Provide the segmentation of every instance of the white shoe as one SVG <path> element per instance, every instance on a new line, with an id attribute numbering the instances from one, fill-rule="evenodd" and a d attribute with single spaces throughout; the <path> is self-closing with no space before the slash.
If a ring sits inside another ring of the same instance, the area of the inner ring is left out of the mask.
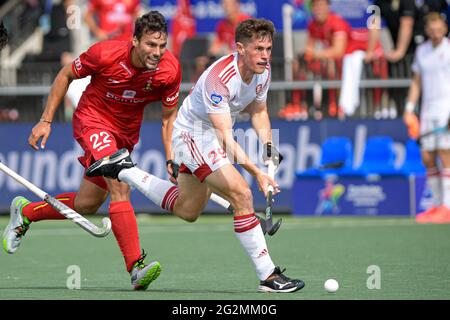
<path id="1" fill-rule="evenodd" d="M 29 228 L 30 222 L 24 220 L 22 213 L 22 209 L 31 202 L 25 198 L 20 196 L 14 198 L 11 204 L 10 209 L 10 220 L 3 234 L 3 248 L 7 253 L 12 254 L 18 249 L 21 243 L 23 237 Z"/>

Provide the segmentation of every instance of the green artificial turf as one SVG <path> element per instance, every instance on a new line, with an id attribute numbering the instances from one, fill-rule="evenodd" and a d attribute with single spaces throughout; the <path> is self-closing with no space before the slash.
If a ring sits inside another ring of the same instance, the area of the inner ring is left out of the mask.
<path id="1" fill-rule="evenodd" d="M 162 266 L 161 276 L 144 292 L 135 292 L 131 289 L 130 278 L 125 269 L 123 259 L 113 235 L 100 239 L 93 237 L 69 221 L 49 221 L 33 223 L 20 248 L 15 254 L 0 253 L 0 299 L 134 299 L 201 300 L 352 299 L 450 299 L 450 225 L 419 225 L 409 218 L 353 218 L 339 217 L 299 218 L 283 216 L 283 224 L 277 234 L 272 237 L 267 236 L 270 254 L 276 265 L 286 268 L 286 274 L 290 277 L 297 277 L 305 281 L 306 287 L 296 293 L 286 294 L 257 293 L 258 281 L 251 263 L 234 235 L 231 217 L 221 216 L 204 216 L 194 223 L 186 223 L 174 217 L 161 217 L 138 215 L 138 221 L 142 248 L 148 253 L 147 260 L 159 260 Z M 381 289 L 367 289 L 367 280 L 372 275 L 367 272 L 369 266 L 379 266 Z M 69 266 L 78 266 L 80 271 L 80 290 L 68 290 L 67 283 L 72 275 L 68 273 Z M 322 284 L 329 278 L 336 278 L 341 286 L 335 294 L 325 292 Z M 0 217 L 0 226 L 3 231 L 8 221 L 6 217 Z M 100 218 L 91 218 L 96 224 L 101 225 Z"/>

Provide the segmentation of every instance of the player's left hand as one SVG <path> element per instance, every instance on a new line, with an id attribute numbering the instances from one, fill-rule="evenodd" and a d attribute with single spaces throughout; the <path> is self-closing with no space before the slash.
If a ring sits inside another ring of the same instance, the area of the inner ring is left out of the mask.
<path id="1" fill-rule="evenodd" d="M 167 167 L 167 171 L 169 174 L 169 179 L 172 183 L 177 184 L 177 179 L 179 171 L 179 165 L 172 160 L 168 160 L 166 163 Z"/>
<path id="2" fill-rule="evenodd" d="M 263 155 L 262 154 L 264 165 L 268 166 L 269 161 L 273 161 L 274 165 L 278 167 L 284 157 L 279 153 L 278 149 L 274 146 L 273 146 L 271 142 L 267 142 L 264 146 Z"/>
<path id="3" fill-rule="evenodd" d="M 274 179 L 273 179 L 263 171 L 261 171 L 255 177 L 257 181 L 258 187 L 261 192 L 263 192 L 264 196 L 267 197 L 268 193 L 268 188 L 270 184 L 274 189 L 273 194 L 274 195 L 280 192 L 281 191 L 279 186 Z"/>

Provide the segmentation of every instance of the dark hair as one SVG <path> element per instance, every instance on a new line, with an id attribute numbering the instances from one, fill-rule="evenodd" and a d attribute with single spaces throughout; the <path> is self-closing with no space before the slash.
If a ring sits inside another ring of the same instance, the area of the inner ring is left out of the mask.
<path id="1" fill-rule="evenodd" d="M 142 35 L 148 32 L 152 33 L 157 32 L 163 33 L 167 35 L 168 34 L 166 21 L 164 17 L 160 12 L 156 11 L 151 11 L 138 18 L 135 22 L 134 33 L 133 35 L 139 40 L 141 39 Z"/>
<path id="2" fill-rule="evenodd" d="M 446 24 L 446 16 L 438 12 L 431 12 L 427 14 L 426 14 L 424 18 L 424 22 L 426 26 L 427 25 L 431 23 L 431 22 L 440 21 Z"/>
<path id="3" fill-rule="evenodd" d="M 265 19 L 261 19 L 251 18 L 246 20 L 245 20 L 238 25 L 236 29 L 235 38 L 235 42 L 245 43 L 250 41 L 254 38 L 262 38 L 269 37 L 273 40 L 275 32 L 275 28 L 272 22 Z"/>
<path id="4" fill-rule="evenodd" d="M 4 26 L 2 21 L 0 21 L 0 50 L 2 50 L 6 45 L 8 41 L 8 36 L 6 28 Z"/>

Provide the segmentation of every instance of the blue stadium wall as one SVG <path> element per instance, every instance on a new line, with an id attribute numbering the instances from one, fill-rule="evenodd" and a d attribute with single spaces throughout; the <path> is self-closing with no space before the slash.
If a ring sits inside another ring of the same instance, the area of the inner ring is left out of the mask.
<path id="1" fill-rule="evenodd" d="M 394 139 L 397 158 L 397 166 L 401 167 L 405 156 L 405 143 L 407 139 L 407 131 L 401 120 L 382 120 L 353 121 L 325 120 L 318 122 L 314 121 L 298 122 L 273 121 L 272 125 L 276 131 L 274 137 L 279 140 L 280 150 L 285 158 L 276 177 L 283 191 L 277 196 L 275 208 L 277 212 L 292 212 L 293 202 L 292 189 L 295 183 L 295 172 L 318 164 L 321 153 L 320 143 L 329 136 L 348 136 L 354 143 L 354 163 L 361 163 L 366 138 L 375 135 L 389 135 Z M 81 149 L 72 137 L 72 129 L 70 124 L 54 124 L 46 149 L 37 152 L 28 147 L 27 140 L 33 124 L 1 124 L 0 129 L 0 160 L 18 173 L 43 189 L 50 194 L 54 195 L 64 192 L 77 190 L 84 170 L 76 159 L 81 153 Z M 161 178 L 167 178 L 163 148 L 161 140 L 159 123 L 144 123 L 141 132 L 141 139 L 132 155 L 133 160 L 143 169 Z M 235 135 L 238 141 L 244 146 L 253 161 L 260 163 L 261 148 L 248 122 L 237 123 Z M 18 194 L 26 195 L 32 200 L 38 200 L 22 187 L 3 174 L 0 174 L 0 211 L 5 212 L 9 207 L 11 199 Z M 135 190 L 132 194 L 132 203 L 138 211 L 152 212 L 161 211 Z M 252 187 L 255 199 L 255 206 L 259 211 L 265 207 L 264 198 L 258 190 L 254 179 L 245 172 L 244 176 Z M 219 206 L 209 205 L 208 211 L 223 211 Z"/>

